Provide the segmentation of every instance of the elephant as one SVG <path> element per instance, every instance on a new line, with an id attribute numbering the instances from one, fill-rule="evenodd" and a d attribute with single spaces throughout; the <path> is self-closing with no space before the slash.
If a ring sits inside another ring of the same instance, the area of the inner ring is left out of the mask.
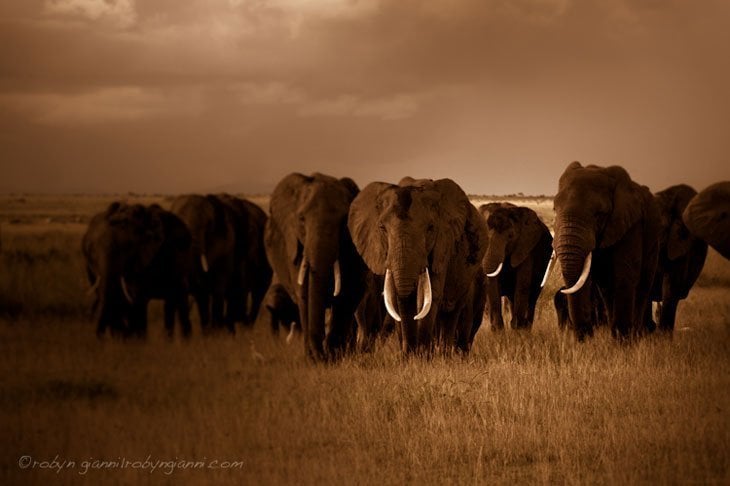
<path id="1" fill-rule="evenodd" d="M 87 273 L 95 299 L 93 307 L 97 322 L 97 335 L 101 337 L 109 326 L 112 335 L 123 336 L 145 337 L 147 330 L 147 306 L 150 299 L 163 299 L 165 328 L 169 336 L 173 336 L 175 315 L 179 317 L 184 338 L 191 334 L 187 296 L 189 287 L 188 277 L 192 263 L 192 238 L 185 224 L 172 213 L 163 209 L 158 205 L 145 206 L 114 201 L 104 212 L 96 214 L 91 220 L 82 240 L 82 252 L 85 258 Z"/>
<path id="2" fill-rule="evenodd" d="M 190 277 L 191 291 L 196 300 L 202 329 L 206 333 L 212 331 L 211 327 L 219 329 L 225 326 L 230 333 L 235 333 L 235 324 L 232 313 L 236 305 L 230 301 L 230 292 L 234 283 L 236 268 L 236 217 L 231 208 L 214 195 L 184 195 L 174 198 L 171 209 L 188 227 L 192 236 L 192 248 L 196 256 Z"/>
<path id="3" fill-rule="evenodd" d="M 272 283 L 267 292 L 263 301 L 263 305 L 268 314 L 267 317 L 270 321 L 271 330 L 274 335 L 278 334 L 281 327 L 288 329 L 288 334 L 286 339 L 287 343 L 291 342 L 295 332 L 301 332 L 301 323 L 297 303 L 293 301 L 286 289 L 279 283 Z"/>
<path id="4" fill-rule="evenodd" d="M 304 336 L 305 354 L 314 361 L 327 361 L 339 358 L 354 347 L 356 336 L 354 313 L 362 298 L 367 284 L 367 268 L 355 249 L 347 227 L 348 211 L 359 189 L 351 178 L 338 179 L 318 172 L 308 176 L 298 173 L 292 173 L 283 178 L 273 191 L 270 201 L 270 217 L 266 224 L 265 235 L 266 253 L 277 280 L 297 304 Z M 325 326 L 325 309 L 331 309 L 329 331 Z"/>
<path id="5" fill-rule="evenodd" d="M 711 185 L 692 198 L 682 214 L 683 222 L 692 234 L 702 239 L 727 259 L 730 259 L 730 181 L 723 181 Z"/>
<path id="6" fill-rule="evenodd" d="M 501 301 L 503 296 L 507 298 L 511 306 L 512 312 L 511 328 L 516 329 L 531 329 L 533 323 L 537 300 L 545 283 L 551 260 L 553 239 L 548 228 L 533 210 L 508 203 L 491 203 L 480 207 L 480 212 L 485 215 L 488 229 L 488 247 L 482 263 L 483 270 L 486 275 L 487 307 L 493 330 L 502 330 L 504 326 Z"/>
<path id="7" fill-rule="evenodd" d="M 267 218 L 265 212 L 255 204 L 247 200 L 226 194 L 219 194 L 218 198 L 228 209 L 232 219 L 235 235 L 235 246 L 234 269 L 227 297 L 229 319 L 235 322 L 240 322 L 249 327 L 253 325 L 256 320 L 262 302 L 271 282 L 273 272 L 268 262 L 264 246 L 264 230 Z M 248 304 L 250 299 L 250 308 Z"/>
<path id="8" fill-rule="evenodd" d="M 685 299 L 701 272 L 707 255 L 708 247 L 706 242 L 690 233 L 682 219 L 682 215 L 689 202 L 697 193 L 692 187 L 683 184 L 670 187 L 655 194 L 655 199 L 660 210 L 661 224 L 659 259 L 651 295 L 651 300 L 658 303 L 658 327 L 662 331 L 671 333 L 674 328 L 677 309 L 679 301 Z"/>
<path id="9" fill-rule="evenodd" d="M 559 179 L 558 192 L 554 200 L 554 209 L 556 213 L 554 247 L 566 288 L 559 291 L 567 295 L 569 315 L 577 338 L 580 342 L 593 333 L 593 309 L 596 301 L 591 296 L 591 286 L 595 283 L 604 299 L 612 332 L 617 339 L 625 341 L 652 329 L 650 316 L 649 295 L 658 263 L 660 222 L 659 210 L 649 189 L 632 181 L 627 171 L 619 166 L 601 167 L 593 165 L 583 166 L 578 162 L 572 162 Z"/>
<path id="10" fill-rule="evenodd" d="M 384 276 L 383 291 L 386 310 L 398 324 L 401 349 L 404 355 L 420 353 L 430 356 L 438 345 L 444 353 L 455 349 L 467 353 L 471 345 L 474 315 L 474 282 L 486 249 L 487 231 L 485 223 L 462 189 L 451 179 L 430 180 L 405 177 L 398 185 L 382 182 L 372 182 L 362 190 L 351 205 L 348 224 L 356 248 L 372 272 Z"/>

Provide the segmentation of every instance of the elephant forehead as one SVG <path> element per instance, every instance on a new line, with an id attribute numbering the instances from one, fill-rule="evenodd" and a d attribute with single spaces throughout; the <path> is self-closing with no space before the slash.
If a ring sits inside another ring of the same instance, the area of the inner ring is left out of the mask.
<path id="1" fill-rule="evenodd" d="M 347 213 L 349 206 L 349 201 L 348 196 L 342 187 L 335 184 L 317 182 L 312 184 L 308 191 L 304 192 L 300 201 L 300 209 L 304 211 L 321 210 L 333 213 Z"/>
<path id="2" fill-rule="evenodd" d="M 408 187 L 399 187 L 382 195 L 380 203 L 384 214 L 393 214 L 400 219 L 405 219 L 409 217 L 414 217 L 421 218 L 434 211 L 438 210 L 438 200 L 428 193 L 423 191 L 416 187 L 406 186 Z"/>

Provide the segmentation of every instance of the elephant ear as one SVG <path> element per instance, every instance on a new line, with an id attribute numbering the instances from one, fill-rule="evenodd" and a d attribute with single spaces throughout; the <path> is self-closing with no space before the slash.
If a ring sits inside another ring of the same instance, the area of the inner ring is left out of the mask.
<path id="1" fill-rule="evenodd" d="M 451 253 L 454 243 L 466 238 L 467 250 L 464 263 L 471 264 L 480 262 L 486 245 L 487 235 L 486 224 L 477 210 L 473 206 L 462 189 L 452 179 L 441 179 L 427 184 L 440 195 L 438 207 L 442 221 L 437 237 L 432 265 L 433 273 L 438 274 L 446 271 L 452 257 Z"/>
<path id="2" fill-rule="evenodd" d="M 681 220 L 675 220 L 670 227 L 667 242 L 667 256 L 671 262 L 682 256 L 686 255 L 689 251 L 693 244 L 694 240 L 689 231 Z"/>
<path id="3" fill-rule="evenodd" d="M 298 213 L 300 203 L 303 198 L 303 194 L 309 184 L 312 180 L 312 178 L 299 173 L 291 173 L 279 182 L 273 192 L 270 201 L 270 210 L 271 218 L 276 222 L 276 226 L 282 233 L 285 244 L 285 248 L 287 256 L 291 262 L 296 264 L 299 256 L 299 248 L 298 235 L 297 231 L 299 226 Z"/>
<path id="4" fill-rule="evenodd" d="M 601 248 L 609 247 L 617 243 L 628 231 L 632 226 L 638 222 L 644 212 L 645 200 L 644 189 L 631 180 L 626 170 L 618 166 L 612 166 L 604 169 L 607 174 L 614 179 L 615 185 L 613 196 L 613 208 L 606 223 L 600 243 Z"/>
<path id="5" fill-rule="evenodd" d="M 338 180 L 346 189 L 350 195 L 350 202 L 357 196 L 360 191 L 357 185 L 354 180 L 348 177 L 345 177 Z"/>
<path id="6" fill-rule="evenodd" d="M 380 231 L 379 224 L 382 209 L 381 195 L 395 187 L 391 184 L 380 182 L 373 182 L 366 186 L 355 198 L 350 207 L 348 219 L 348 227 L 354 244 L 358 252 L 372 272 L 379 275 L 384 275 L 386 270 L 387 242 L 385 235 Z"/>
<path id="7" fill-rule="evenodd" d="M 519 235 L 514 249 L 511 255 L 511 266 L 515 268 L 522 264 L 529 255 L 540 240 L 544 233 L 545 227 L 533 210 L 523 207 L 519 207 L 514 210 L 517 215 L 517 224 L 519 228 Z"/>

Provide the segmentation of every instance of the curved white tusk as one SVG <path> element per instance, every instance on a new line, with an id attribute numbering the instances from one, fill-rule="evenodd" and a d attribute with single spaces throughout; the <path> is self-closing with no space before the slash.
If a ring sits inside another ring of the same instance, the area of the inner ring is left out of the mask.
<path id="1" fill-rule="evenodd" d="M 494 272 L 490 273 L 487 274 L 487 277 L 495 277 L 500 273 L 503 266 L 503 263 L 500 263 L 496 270 Z"/>
<path id="2" fill-rule="evenodd" d="M 87 294 L 89 296 L 94 294 L 98 288 L 100 284 L 101 279 L 98 275 L 95 281 L 92 286 L 88 289 Z"/>
<path id="3" fill-rule="evenodd" d="M 120 278 L 121 283 L 121 287 L 124 295 L 127 301 L 131 304 L 134 302 L 128 290 L 124 277 Z"/>
<path id="4" fill-rule="evenodd" d="M 383 294 L 385 303 L 386 309 L 389 315 L 397 322 L 401 322 L 401 318 L 395 309 L 393 301 L 393 278 L 390 269 L 386 269 L 384 288 Z"/>
<path id="5" fill-rule="evenodd" d="M 423 296 L 423 306 L 421 310 L 414 318 L 414 320 L 419 320 L 424 318 L 430 312 L 432 301 L 432 292 L 430 278 L 428 268 L 425 268 L 424 272 L 419 276 L 418 289 L 418 294 Z"/>
<path id="6" fill-rule="evenodd" d="M 337 297 L 339 295 L 341 288 L 341 277 L 339 260 L 336 260 L 334 264 L 334 289 L 333 296 Z"/>
<path id="7" fill-rule="evenodd" d="M 286 343 L 289 344 L 290 344 L 294 337 L 295 329 L 295 324 L 293 321 L 290 325 L 290 329 L 288 334 L 286 338 Z"/>
<path id="8" fill-rule="evenodd" d="M 567 289 L 562 289 L 561 292 L 569 295 L 574 293 L 581 289 L 587 279 L 590 272 L 592 257 L 592 251 L 587 256 L 585 260 L 582 272 L 578 280 L 571 288 Z"/>
<path id="9" fill-rule="evenodd" d="M 205 254 L 203 253 L 201 253 L 200 260 L 202 268 L 205 273 L 207 273 L 209 270 L 208 262 Z"/>
<path id="10" fill-rule="evenodd" d="M 549 261 L 547 267 L 540 285 L 542 289 L 546 283 L 554 262 L 556 255 L 555 251 L 553 250 Z"/>
<path id="11" fill-rule="evenodd" d="M 306 258 L 307 257 L 302 257 L 302 259 L 299 270 L 297 280 L 297 285 L 302 286 L 304 282 L 305 277 L 309 267 L 309 264 Z"/>

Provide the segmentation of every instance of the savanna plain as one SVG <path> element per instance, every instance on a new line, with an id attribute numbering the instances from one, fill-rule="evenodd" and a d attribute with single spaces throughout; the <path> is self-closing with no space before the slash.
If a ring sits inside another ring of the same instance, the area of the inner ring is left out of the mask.
<path id="1" fill-rule="evenodd" d="M 679 310 L 674 337 L 651 336 L 629 345 L 616 343 L 605 328 L 584 344 L 558 329 L 551 298 L 559 286 L 559 269 L 554 270 L 540 298 L 533 331 L 493 333 L 485 320 L 469 357 L 438 357 L 431 360 L 400 358 L 395 337 L 380 343 L 373 354 L 353 355 L 333 365 L 313 365 L 305 359 L 301 340 L 288 345 L 261 323 L 234 336 L 201 336 L 198 326 L 187 343 L 177 334 L 171 342 L 163 333 L 161 304 L 151 304 L 150 336 L 145 342 L 96 339 L 79 242 L 90 216 L 118 197 L 0 195 L 1 250 L 0 255 L 0 484 L 400 484 L 405 483 L 730 484 L 730 263 L 711 249 L 702 276 Z M 552 200 L 541 198 L 512 199 L 536 209 L 549 226 L 552 222 Z M 129 195 L 120 197 L 135 202 L 169 204 L 169 197 Z M 266 208 L 266 196 L 252 199 Z M 476 205 L 490 198 L 472 198 Z"/>

